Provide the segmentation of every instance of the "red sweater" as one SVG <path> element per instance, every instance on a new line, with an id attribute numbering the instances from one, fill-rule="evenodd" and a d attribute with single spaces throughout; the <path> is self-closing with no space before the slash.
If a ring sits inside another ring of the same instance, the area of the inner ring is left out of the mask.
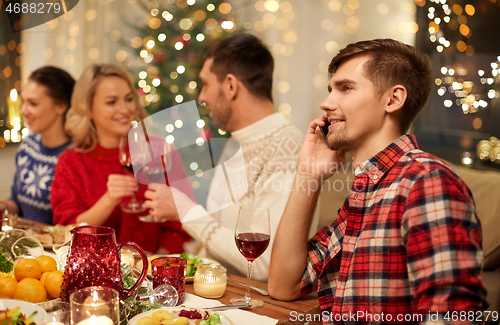
<path id="1" fill-rule="evenodd" d="M 107 190 L 106 183 L 110 174 L 126 174 L 119 162 L 118 155 L 119 148 L 106 149 L 98 145 L 91 153 L 82 153 L 70 148 L 61 154 L 55 169 L 55 176 L 52 183 L 51 196 L 51 202 L 53 210 L 53 223 L 67 225 L 76 223 L 77 216 L 93 206 Z M 147 215 L 148 211 L 138 214 L 131 214 L 121 211 L 118 204 L 103 225 L 108 226 L 116 230 L 118 243 L 132 241 L 140 245 L 145 251 L 156 252 L 160 246 L 168 249 L 170 253 L 179 253 L 184 251 L 182 244 L 190 240 L 190 236 L 183 230 L 180 222 L 173 221 L 162 223 L 144 223 L 137 218 L 142 215 Z M 179 156 L 174 154 L 172 158 L 172 165 L 180 179 L 188 176 L 183 167 Z M 194 195 L 189 180 L 187 179 L 180 189 L 194 200 Z M 135 196 L 140 200 L 144 200 L 144 193 L 148 186 L 140 184 L 140 189 Z M 122 199 L 130 200 L 130 197 Z"/>

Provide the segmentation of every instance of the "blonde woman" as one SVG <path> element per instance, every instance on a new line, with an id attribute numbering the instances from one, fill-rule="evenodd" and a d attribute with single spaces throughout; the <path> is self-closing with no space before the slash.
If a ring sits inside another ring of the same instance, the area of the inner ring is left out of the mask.
<path id="1" fill-rule="evenodd" d="M 138 102 L 138 97 L 129 74 L 119 67 L 111 64 L 89 66 L 76 83 L 72 99 L 72 106 L 68 113 L 65 129 L 76 146 L 68 150 L 61 156 L 57 166 L 51 194 L 54 213 L 53 224 L 71 224 L 85 222 L 92 225 L 104 225 L 114 228 L 117 232 L 117 240 L 121 242 L 132 240 L 148 251 L 162 253 L 178 253 L 183 251 L 183 243 L 191 239 L 183 230 L 179 222 L 168 222 L 160 224 L 143 223 L 138 218 L 142 214 L 129 214 L 120 210 L 120 202 L 124 199 L 129 199 L 134 192 L 137 198 L 144 200 L 144 193 L 147 187 L 138 184 L 134 177 L 125 173 L 119 162 L 118 154 L 120 138 L 128 133 L 133 120 L 142 120 L 147 114 Z M 173 158 L 173 166 L 177 168 L 176 173 L 185 173 L 178 156 Z M 173 206 L 172 214 L 178 213 Z M 185 190 L 189 190 L 191 185 L 187 184 Z M 154 190 L 155 185 L 150 185 L 150 190 Z"/>

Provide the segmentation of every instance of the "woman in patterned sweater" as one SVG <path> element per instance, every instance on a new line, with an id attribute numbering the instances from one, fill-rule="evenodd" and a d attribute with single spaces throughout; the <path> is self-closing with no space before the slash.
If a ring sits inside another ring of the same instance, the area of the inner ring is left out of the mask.
<path id="1" fill-rule="evenodd" d="M 16 154 L 16 171 L 11 189 L 11 197 L 0 202 L 5 205 L 10 214 L 18 214 L 25 218 L 45 223 L 52 224 L 52 210 L 50 202 L 50 190 L 56 164 L 59 156 L 70 144 L 69 138 L 63 130 L 66 112 L 70 105 L 70 101 L 75 81 L 67 72 L 55 67 L 45 66 L 34 71 L 30 76 L 21 94 L 23 103 L 21 111 L 31 131 L 30 135 L 23 140 Z"/>

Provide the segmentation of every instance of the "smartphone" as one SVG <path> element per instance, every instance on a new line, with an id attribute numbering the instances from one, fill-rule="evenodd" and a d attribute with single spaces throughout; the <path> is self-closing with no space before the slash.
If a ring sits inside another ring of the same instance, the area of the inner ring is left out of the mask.
<path id="1" fill-rule="evenodd" d="M 320 127 L 322 133 L 325 139 L 327 139 L 327 136 L 329 131 L 328 129 L 331 124 L 328 120 L 329 119 L 326 119 L 324 120 L 325 124 L 324 126 Z"/>

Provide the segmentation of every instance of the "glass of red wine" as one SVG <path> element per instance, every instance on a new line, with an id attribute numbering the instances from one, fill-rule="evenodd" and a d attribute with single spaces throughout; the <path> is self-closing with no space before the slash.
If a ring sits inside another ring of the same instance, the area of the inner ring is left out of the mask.
<path id="1" fill-rule="evenodd" d="M 265 207 L 255 206 L 241 206 L 239 212 L 235 233 L 235 238 L 236 244 L 240 252 L 248 260 L 247 286 L 245 296 L 240 298 L 231 298 L 231 304 L 246 304 L 252 307 L 260 307 L 264 305 L 263 300 L 255 299 L 250 297 L 251 271 L 252 262 L 257 258 L 264 253 L 268 246 L 270 241 L 270 224 L 269 209 Z"/>
<path id="2" fill-rule="evenodd" d="M 120 138 L 119 151 L 119 161 L 121 165 L 128 174 L 134 175 L 133 164 L 132 158 L 136 159 L 136 154 L 134 151 L 134 155 L 131 155 L 129 143 L 130 139 L 133 142 L 135 138 L 138 142 L 133 145 L 135 146 L 140 145 L 139 141 L 140 137 L 132 135 L 134 132 L 138 132 L 138 128 L 132 128 L 130 132 L 131 136 L 129 134 L 125 135 Z M 121 203 L 120 208 L 124 211 L 130 213 L 139 213 L 145 211 L 146 209 L 143 202 L 138 201 L 134 193 L 130 201 Z"/>
<path id="3" fill-rule="evenodd" d="M 168 173 L 171 170 L 172 164 L 171 152 L 172 148 L 171 144 L 163 139 L 153 139 L 157 141 L 149 141 L 148 143 L 151 147 L 152 150 L 156 153 L 157 157 L 148 162 L 144 161 L 143 163 L 142 172 L 152 183 L 150 184 L 160 184 L 169 185 L 168 180 Z M 157 219 L 150 214 L 144 216 L 140 216 L 139 219 L 144 222 L 162 222 Z M 148 157 L 148 155 L 144 155 L 144 157 Z"/>

